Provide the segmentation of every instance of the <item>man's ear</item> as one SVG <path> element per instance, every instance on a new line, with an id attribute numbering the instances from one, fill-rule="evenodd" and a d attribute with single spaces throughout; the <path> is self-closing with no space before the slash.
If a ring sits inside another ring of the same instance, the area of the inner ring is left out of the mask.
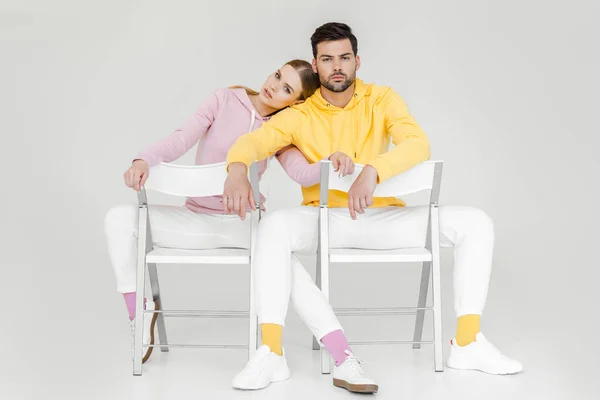
<path id="1" fill-rule="evenodd" d="M 356 70 L 357 72 L 360 68 L 361 64 L 360 56 L 356 56 Z"/>
<path id="2" fill-rule="evenodd" d="M 314 73 L 316 74 L 318 73 L 317 68 L 316 59 L 313 59 L 312 62 L 312 68 Z"/>
<path id="3" fill-rule="evenodd" d="M 296 102 L 292 105 L 296 105 L 301 104 L 305 102 L 305 100 L 296 100 Z"/>

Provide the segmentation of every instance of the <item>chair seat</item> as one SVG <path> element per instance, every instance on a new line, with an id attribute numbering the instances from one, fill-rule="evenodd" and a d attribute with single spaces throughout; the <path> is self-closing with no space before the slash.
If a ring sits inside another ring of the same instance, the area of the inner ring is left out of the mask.
<path id="1" fill-rule="evenodd" d="M 430 251 L 424 248 L 410 248 L 386 250 L 373 250 L 363 249 L 343 248 L 341 249 L 330 249 L 330 262 L 335 263 L 362 263 L 385 262 L 428 262 L 432 260 L 432 256 Z"/>
<path id="2" fill-rule="evenodd" d="M 250 260 L 250 251 L 246 249 L 235 249 L 229 248 L 205 250 L 190 250 L 166 248 L 157 247 L 146 255 L 146 263 L 167 264 L 249 264 Z"/>

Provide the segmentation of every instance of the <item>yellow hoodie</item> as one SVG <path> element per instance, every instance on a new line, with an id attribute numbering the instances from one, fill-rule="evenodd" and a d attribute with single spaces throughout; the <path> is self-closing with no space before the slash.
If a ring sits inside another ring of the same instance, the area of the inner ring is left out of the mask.
<path id="1" fill-rule="evenodd" d="M 256 160 L 265 159 L 280 149 L 290 144 L 295 145 L 311 163 L 319 162 L 337 151 L 343 152 L 352 158 L 355 163 L 372 165 L 377 171 L 380 182 L 405 171 L 430 158 L 430 149 L 427 137 L 411 115 L 405 103 L 399 95 L 390 88 L 367 84 L 356 78 L 354 95 L 345 108 L 339 108 L 328 103 L 318 90 L 303 103 L 292 107 L 277 114 L 258 129 L 239 138 L 230 149 L 227 156 L 227 166 L 240 161 L 248 166 Z M 309 187 L 303 187 L 303 205 L 319 206 L 319 184 Z M 348 207 L 348 194 L 337 191 L 329 191 L 329 207 Z M 373 198 L 373 207 L 404 206 L 404 201 L 394 198 Z M 390 137 L 395 146 L 389 151 Z"/>

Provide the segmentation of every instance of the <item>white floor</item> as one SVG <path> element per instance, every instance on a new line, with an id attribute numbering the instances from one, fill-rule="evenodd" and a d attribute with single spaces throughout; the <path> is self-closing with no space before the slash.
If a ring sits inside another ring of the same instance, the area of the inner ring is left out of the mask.
<path id="1" fill-rule="evenodd" d="M 284 335 L 284 342 L 293 374 L 292 379 L 257 392 L 242 392 L 231 389 L 229 380 L 246 362 L 245 350 L 209 349 L 173 349 L 168 353 L 156 352 L 144 367 L 143 376 L 133 377 L 129 349 L 129 332 L 123 305 L 119 295 L 97 285 L 92 290 L 91 297 L 84 297 L 83 288 L 75 287 L 71 295 L 66 291 L 52 292 L 52 280 L 47 280 L 46 295 L 32 303 L 32 318 L 26 313 L 16 313 L 9 319 L 16 322 L 3 331 L 3 341 L 12 340 L 13 346 L 2 346 L 0 399 L 218 399 L 222 398 L 293 399 L 317 398 L 340 399 L 358 396 L 332 386 L 331 377 L 320 374 L 318 352 L 312 351 L 310 334 L 292 311 Z M 447 369 L 441 373 L 434 372 L 431 346 L 414 352 L 410 346 L 357 346 L 354 351 L 366 361 L 366 369 L 380 384 L 379 399 L 597 399 L 600 392 L 598 355 L 599 350 L 591 318 L 581 318 L 590 310 L 573 308 L 549 291 L 537 290 L 534 298 L 547 299 L 545 308 L 530 302 L 528 285 L 511 283 L 508 272 L 496 271 L 484 320 L 483 328 L 489 338 L 506 353 L 521 360 L 527 369 L 523 374 L 502 377 Z M 185 271 L 168 269 L 161 272 L 165 302 L 173 309 L 186 304 L 196 307 L 216 308 L 215 298 L 222 294 L 220 302 L 232 309 L 245 302 L 244 276 L 232 280 L 228 267 L 210 274 L 213 290 L 205 286 L 203 291 L 193 290 L 207 274 L 201 274 L 192 279 L 177 279 L 184 273 L 193 276 L 196 272 L 191 268 Z M 382 279 L 391 272 L 384 267 L 374 267 L 370 279 L 361 282 L 357 274 L 365 270 L 350 266 L 343 286 L 334 284 L 342 275 L 333 275 L 332 303 L 337 306 L 378 306 L 396 301 L 399 305 L 416 294 L 409 290 L 418 276 L 418 268 L 404 274 L 406 290 L 393 292 L 393 285 Z M 170 342 L 244 343 L 246 321 L 167 318 Z M 342 321 L 350 340 L 410 338 L 413 316 L 400 316 L 395 319 L 387 317 L 345 317 Z M 443 270 L 445 352 L 455 327 L 452 309 L 451 269 Z M 378 293 L 369 286 L 375 283 L 382 289 L 376 298 L 368 293 Z M 80 274 L 98 277 L 97 272 L 82 270 Z M 7 287 L 5 293 L 13 299 L 20 298 Z M 27 270 L 20 270 L 21 278 L 27 280 Z M 55 274 L 54 285 L 62 279 Z"/>

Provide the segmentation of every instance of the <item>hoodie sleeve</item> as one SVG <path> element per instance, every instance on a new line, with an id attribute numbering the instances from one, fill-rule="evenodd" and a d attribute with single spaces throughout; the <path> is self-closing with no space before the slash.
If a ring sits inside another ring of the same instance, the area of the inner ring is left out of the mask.
<path id="1" fill-rule="evenodd" d="M 384 108 L 386 129 L 392 137 L 392 141 L 395 146 L 389 151 L 378 156 L 372 161 L 368 163 L 376 169 L 378 173 L 378 184 L 417 165 L 429 159 L 430 155 L 430 147 L 429 142 L 425 134 L 410 113 L 407 106 L 401 97 L 390 88 L 382 100 L 382 104 Z"/>
<path id="2" fill-rule="evenodd" d="M 290 144 L 291 144 L 299 129 L 299 120 L 297 110 L 291 109 L 287 109 L 278 113 L 259 128 L 238 138 L 229 151 L 226 160 L 228 169 L 230 164 L 238 162 L 243 163 L 249 167 L 254 161 L 268 158 L 277 151 Z"/>
<path id="3" fill-rule="evenodd" d="M 297 183 L 304 187 L 314 186 L 320 182 L 320 172 L 321 164 L 320 162 L 310 163 L 306 158 L 303 153 L 294 146 L 290 146 L 289 148 L 285 148 L 275 154 L 278 160 L 288 175 Z"/>
<path id="4" fill-rule="evenodd" d="M 170 135 L 158 142 L 151 145 L 137 155 L 134 159 L 142 159 L 151 167 L 162 162 L 170 162 L 182 156 L 198 142 L 206 133 L 217 116 L 220 104 L 223 100 L 223 90 L 219 89 L 211 94 L 196 111 L 196 112 L 187 119 L 182 126 Z"/>

